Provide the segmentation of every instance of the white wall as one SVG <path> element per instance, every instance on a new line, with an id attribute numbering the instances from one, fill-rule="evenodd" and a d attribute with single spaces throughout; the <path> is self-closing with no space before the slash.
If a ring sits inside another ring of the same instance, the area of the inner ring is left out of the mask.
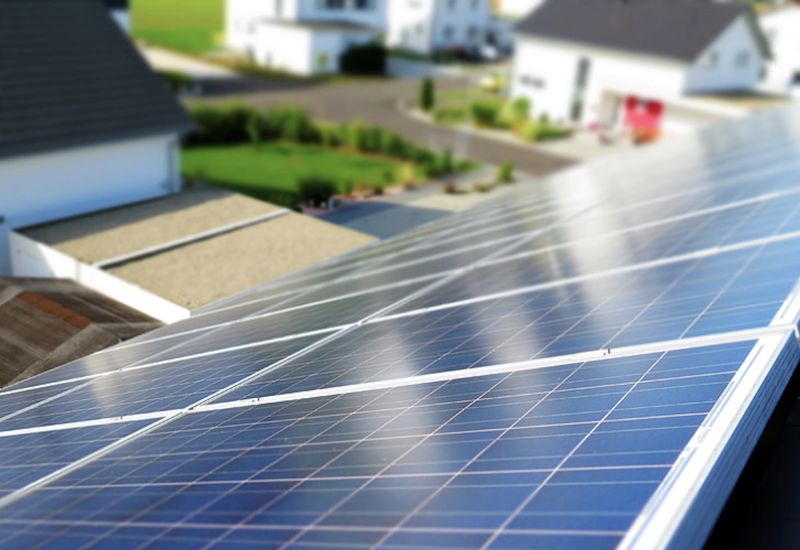
<path id="1" fill-rule="evenodd" d="M 431 41 L 431 23 L 434 11 L 434 0 L 388 0 L 388 21 L 386 29 L 386 43 L 388 47 L 402 49 L 424 53 L 428 53 Z"/>
<path id="2" fill-rule="evenodd" d="M 790 92 L 792 81 L 795 73 L 800 73 L 800 8 L 792 6 L 764 14 L 760 18 L 760 24 L 769 42 L 773 59 L 768 62 L 766 67 L 765 76 L 761 84 L 763 90 L 777 93 L 786 94 Z"/>
<path id="3" fill-rule="evenodd" d="M 257 25 L 253 43 L 254 61 L 258 64 L 302 75 L 309 75 L 314 73 L 314 67 L 312 57 L 312 45 L 313 37 L 311 32 L 305 28 L 275 23 L 264 22 Z"/>
<path id="4" fill-rule="evenodd" d="M 318 0 L 226 0 L 226 41 L 229 47 L 242 52 L 253 51 L 257 58 L 257 43 L 264 40 L 258 36 L 259 20 L 272 19 L 295 22 L 339 21 L 382 29 L 386 26 L 387 0 L 371 0 L 366 8 L 357 8 L 353 0 L 340 9 L 326 8 L 320 4 Z"/>
<path id="5" fill-rule="evenodd" d="M 430 50 L 442 49 L 453 46 L 475 46 L 485 43 L 487 33 L 493 29 L 493 18 L 491 13 L 489 0 L 435 0 L 436 7 L 432 23 L 432 30 Z M 446 29 L 450 29 L 452 37 L 448 39 L 446 35 Z"/>
<path id="6" fill-rule="evenodd" d="M 685 93 L 699 93 L 725 91 L 754 90 L 760 78 L 762 62 L 761 54 L 746 19 L 742 15 L 724 31 L 699 57 L 692 65 L 686 77 L 685 86 Z"/>
<path id="7" fill-rule="evenodd" d="M 136 286 L 94 267 L 83 263 L 60 252 L 12 231 L 10 235 L 10 244 L 12 252 L 12 272 L 15 277 L 50 278 L 62 278 L 74 280 L 83 285 L 166 323 L 171 323 L 189 317 L 190 311 Z"/>
<path id="8" fill-rule="evenodd" d="M 660 98 L 676 98 L 681 95 L 686 65 L 650 57 L 631 55 L 552 41 L 534 40 L 527 37 L 517 36 L 511 92 L 513 98 L 525 96 L 532 102 L 532 116 L 547 114 L 552 121 L 570 122 L 579 61 L 583 57 L 590 60 L 581 124 L 586 125 L 598 122 L 602 114 L 602 99 L 607 89 L 627 89 L 645 97 L 651 94 Z"/>
<path id="9" fill-rule="evenodd" d="M 177 135 L 164 135 L 102 145 L 72 149 L 60 152 L 16 157 L 0 161 L 0 215 L 5 221 L 0 227 L 0 276 L 10 273 L 10 268 L 6 230 L 44 222 L 147 199 L 178 191 L 180 187 Z"/>
<path id="10" fill-rule="evenodd" d="M 438 49 L 443 49 L 453 46 L 479 45 L 485 42 L 487 32 L 494 30 L 494 20 L 490 12 L 490 0 L 432 0 L 388 0 L 389 7 L 386 42 L 389 47 L 409 50 L 425 54 L 429 54 Z M 469 29 L 474 29 L 473 37 L 470 41 Z"/>
<path id="11" fill-rule="evenodd" d="M 535 9 L 545 1 L 543 0 L 501 0 L 500 5 L 500 13 L 510 16 L 519 18 L 527 16 Z"/>

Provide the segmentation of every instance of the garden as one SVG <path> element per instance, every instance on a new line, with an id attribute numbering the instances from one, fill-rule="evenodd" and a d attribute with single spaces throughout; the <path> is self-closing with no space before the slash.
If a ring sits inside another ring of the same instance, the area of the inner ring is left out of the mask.
<path id="1" fill-rule="evenodd" d="M 134 38 L 175 50 L 193 54 L 201 54 L 217 50 L 223 26 L 225 0 L 134 0 L 131 4 L 131 13 L 132 33 Z"/>
<path id="2" fill-rule="evenodd" d="M 386 188 L 400 186 L 408 188 L 433 178 L 454 172 L 475 169 L 475 163 L 454 160 L 448 152 L 439 153 L 409 142 L 393 132 L 357 121 L 339 124 L 314 122 L 302 108 L 288 106 L 259 111 L 243 105 L 235 104 L 222 107 L 196 106 L 190 110 L 196 125 L 195 131 L 189 135 L 182 153 L 183 175 L 188 180 L 200 180 L 283 206 L 294 207 L 301 203 L 323 205 L 333 196 L 382 194 Z"/>
<path id="3" fill-rule="evenodd" d="M 572 129 L 566 126 L 551 123 L 545 114 L 535 119 L 530 118 L 531 104 L 526 98 L 522 97 L 512 100 L 496 93 L 480 90 L 465 89 L 436 92 L 433 80 L 426 79 L 421 82 L 418 103 L 420 110 L 437 123 L 447 125 L 471 125 L 477 128 L 509 132 L 526 142 L 538 142 L 569 137 L 572 133 Z"/>

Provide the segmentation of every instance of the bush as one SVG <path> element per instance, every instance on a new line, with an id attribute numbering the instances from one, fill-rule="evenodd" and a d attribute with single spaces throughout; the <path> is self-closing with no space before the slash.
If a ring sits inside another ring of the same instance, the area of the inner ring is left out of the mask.
<path id="1" fill-rule="evenodd" d="M 494 185 L 492 182 L 478 182 L 473 185 L 473 191 L 483 193 L 485 193 L 493 189 Z"/>
<path id="2" fill-rule="evenodd" d="M 158 71 L 157 73 L 173 93 L 187 92 L 193 90 L 194 86 L 194 81 L 185 73 L 178 71 Z"/>
<path id="3" fill-rule="evenodd" d="M 320 143 L 327 148 L 337 148 L 342 146 L 345 142 L 345 136 L 344 129 L 339 124 L 317 124 L 316 128 L 319 135 Z"/>
<path id="4" fill-rule="evenodd" d="M 530 102 L 528 98 L 524 97 L 518 97 L 512 102 L 513 122 L 515 124 L 520 124 L 528 120 L 530 109 Z"/>
<path id="5" fill-rule="evenodd" d="M 246 129 L 248 121 L 252 118 L 254 110 L 240 104 L 232 104 L 222 108 L 206 106 L 190 107 L 189 112 L 194 120 L 196 128 L 187 138 L 187 144 L 194 145 L 243 143 L 249 139 Z"/>
<path id="6" fill-rule="evenodd" d="M 301 143 L 319 143 L 321 139 L 320 131 L 316 127 L 302 108 L 291 106 L 284 106 L 282 107 L 277 107 L 267 112 L 264 118 L 265 119 L 266 133 L 271 139 L 279 139 Z"/>
<path id="7" fill-rule="evenodd" d="M 435 94 L 434 81 L 429 77 L 427 77 L 420 82 L 419 96 L 418 100 L 420 109 L 425 112 L 429 112 L 434 108 L 435 102 Z"/>
<path id="8" fill-rule="evenodd" d="M 549 125 L 540 125 L 539 128 L 537 138 L 538 141 L 545 141 L 565 138 L 571 136 L 571 130 L 564 128 L 560 128 Z"/>
<path id="9" fill-rule="evenodd" d="M 498 104 L 494 102 L 484 100 L 480 100 L 472 103 L 470 108 L 473 121 L 478 126 L 490 127 L 494 126 L 499 114 L 500 108 Z"/>
<path id="10" fill-rule="evenodd" d="M 382 44 L 376 43 L 370 43 L 362 45 L 351 45 L 340 57 L 340 71 L 346 74 L 363 75 L 383 75 L 386 71 L 386 61 L 387 53 L 385 48 Z"/>
<path id="11" fill-rule="evenodd" d="M 298 184 L 300 195 L 303 201 L 313 206 L 324 206 L 327 202 L 336 192 L 336 187 L 335 182 L 323 176 L 310 176 L 299 179 Z"/>
<path id="12" fill-rule="evenodd" d="M 530 142 L 537 141 L 539 136 L 539 131 L 541 127 L 539 123 L 529 120 L 524 123 L 521 127 L 518 133 L 519 137 L 526 141 Z"/>
<path id="13" fill-rule="evenodd" d="M 496 180 L 501 183 L 510 183 L 513 179 L 513 166 L 509 161 L 505 161 L 500 164 L 497 171 Z"/>
<path id="14" fill-rule="evenodd" d="M 444 193 L 449 194 L 455 194 L 459 192 L 459 190 L 456 184 L 454 183 L 445 183 L 442 189 Z"/>

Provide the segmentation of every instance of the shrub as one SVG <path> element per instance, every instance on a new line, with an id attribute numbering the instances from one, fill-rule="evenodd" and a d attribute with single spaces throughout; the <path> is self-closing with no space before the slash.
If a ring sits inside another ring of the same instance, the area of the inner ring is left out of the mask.
<path id="1" fill-rule="evenodd" d="M 492 182 L 480 182 L 473 185 L 473 191 L 478 192 L 485 193 L 493 189 L 494 185 Z"/>
<path id="2" fill-rule="evenodd" d="M 549 125 L 540 125 L 539 128 L 537 138 L 538 141 L 545 141 L 565 138 L 571 135 L 571 131 L 565 128 L 561 128 Z"/>
<path id="3" fill-rule="evenodd" d="M 472 103 L 470 108 L 473 121 L 477 126 L 492 127 L 497 119 L 500 108 L 498 104 L 494 102 L 484 100 L 480 100 Z"/>
<path id="4" fill-rule="evenodd" d="M 320 142 L 325 148 L 337 148 L 342 146 L 345 141 L 345 137 L 343 127 L 337 124 L 317 124 L 316 128 L 319 134 Z"/>
<path id="5" fill-rule="evenodd" d="M 528 98 L 524 97 L 518 97 L 512 102 L 513 122 L 515 124 L 520 124 L 528 120 L 530 109 L 530 102 Z"/>
<path id="6" fill-rule="evenodd" d="M 330 198 L 336 193 L 336 183 L 324 176 L 309 176 L 299 179 L 298 184 L 300 195 L 303 201 L 313 206 L 324 206 Z"/>
<path id="7" fill-rule="evenodd" d="M 251 142 L 256 150 L 260 149 L 262 139 L 263 121 L 259 113 L 255 112 L 252 112 L 246 123 L 245 128 Z"/>
<path id="8" fill-rule="evenodd" d="M 539 137 L 540 129 L 543 126 L 535 121 L 527 120 L 521 127 L 518 133 L 519 137 L 526 141 L 532 142 L 537 141 Z"/>
<path id="9" fill-rule="evenodd" d="M 380 140 L 380 152 L 387 156 L 398 158 L 404 158 L 405 148 L 405 144 L 402 138 L 393 132 L 387 131 L 383 131 Z"/>
<path id="10" fill-rule="evenodd" d="M 305 110 L 301 108 L 292 106 L 283 106 L 274 108 L 267 113 L 265 117 L 265 124 L 268 135 L 274 139 L 280 139 L 302 143 L 319 143 L 321 140 L 320 133 L 308 116 Z"/>
<path id="11" fill-rule="evenodd" d="M 194 120 L 196 128 L 187 138 L 187 144 L 193 145 L 206 144 L 223 144 L 242 143 L 248 140 L 246 129 L 247 122 L 252 116 L 253 110 L 240 104 L 232 104 L 221 108 L 206 106 L 190 107 L 189 112 Z"/>
<path id="12" fill-rule="evenodd" d="M 173 93 L 177 93 L 191 91 L 194 87 L 194 81 L 185 73 L 178 71 L 159 71 L 157 73 Z"/>
<path id="13" fill-rule="evenodd" d="M 354 182 L 348 179 L 341 182 L 340 189 L 340 194 L 345 195 L 352 195 L 354 188 Z"/>
<path id="14" fill-rule="evenodd" d="M 434 81 L 429 77 L 425 77 L 420 83 L 419 96 L 418 100 L 420 109 L 426 112 L 430 112 L 433 108 L 435 104 L 435 94 Z"/>
<path id="15" fill-rule="evenodd" d="M 433 110 L 433 117 L 435 121 L 444 124 L 461 124 L 468 121 L 469 113 L 465 107 L 457 106 L 456 107 L 451 106 L 447 107 L 438 107 Z"/>
<path id="16" fill-rule="evenodd" d="M 513 179 L 513 166 L 509 161 L 505 161 L 500 164 L 497 171 L 496 180 L 501 183 L 510 183 Z"/>
<path id="17" fill-rule="evenodd" d="M 456 184 L 454 183 L 445 183 L 442 189 L 444 193 L 449 194 L 455 194 L 459 192 L 459 190 Z"/>
<path id="18" fill-rule="evenodd" d="M 361 75 L 383 75 L 386 71 L 386 61 L 387 53 L 385 48 L 382 44 L 376 43 L 370 43 L 361 45 L 351 45 L 340 57 L 339 63 L 341 72 L 348 74 Z"/>

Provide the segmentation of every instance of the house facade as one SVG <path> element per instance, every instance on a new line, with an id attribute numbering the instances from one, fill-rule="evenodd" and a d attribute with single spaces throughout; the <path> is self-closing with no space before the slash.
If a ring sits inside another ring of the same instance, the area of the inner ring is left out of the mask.
<path id="1" fill-rule="evenodd" d="M 613 129 L 624 128 L 658 133 L 686 131 L 707 115 L 692 96 L 755 90 L 768 51 L 748 9 L 743 6 L 716 4 L 709 2 L 669 2 L 662 0 L 644 0 L 622 4 L 617 0 L 599 0 L 590 7 L 579 0 L 549 0 L 516 27 L 516 51 L 511 96 L 529 98 L 534 117 L 545 116 L 556 122 Z"/>
<path id="2" fill-rule="evenodd" d="M 768 92 L 786 95 L 795 94 L 800 90 L 800 7 L 793 5 L 787 5 L 760 15 L 759 22 L 769 43 L 772 54 L 772 58 L 765 68 L 764 77 L 761 84 L 762 89 Z"/>
<path id="3" fill-rule="evenodd" d="M 302 75 L 333 73 L 339 71 L 339 58 L 351 45 L 358 45 L 381 40 L 386 18 L 386 2 L 379 0 L 228 0 L 226 15 L 226 36 L 229 47 L 246 53 L 253 62 L 261 65 Z"/>
<path id="4" fill-rule="evenodd" d="M 475 49 L 486 43 L 493 43 L 506 39 L 500 33 L 492 15 L 490 2 L 486 0 L 420 0 L 414 1 L 388 0 L 389 8 L 386 37 L 386 46 L 428 55 L 435 51 L 456 48 Z"/>
<path id="5" fill-rule="evenodd" d="M 338 59 L 350 46 L 376 41 L 389 47 L 428 55 L 438 50 L 457 48 L 473 49 L 485 44 L 507 45 L 510 39 L 507 25 L 493 17 L 488 0 L 227 0 L 226 23 L 226 38 L 228 46 L 247 55 L 258 64 L 303 75 L 331 73 L 339 70 Z"/>
<path id="6" fill-rule="evenodd" d="M 100 3 L 80 0 L 56 3 L 39 0 L 0 0 L 0 30 L 4 43 L 5 62 L 0 65 L 0 127 L 4 129 L 0 134 L 0 276 L 11 276 L 9 230 L 168 194 L 179 190 L 179 141 L 181 132 L 188 130 L 192 123 L 160 80 L 150 71 Z M 52 40 L 58 40 L 59 48 L 48 47 Z"/>

